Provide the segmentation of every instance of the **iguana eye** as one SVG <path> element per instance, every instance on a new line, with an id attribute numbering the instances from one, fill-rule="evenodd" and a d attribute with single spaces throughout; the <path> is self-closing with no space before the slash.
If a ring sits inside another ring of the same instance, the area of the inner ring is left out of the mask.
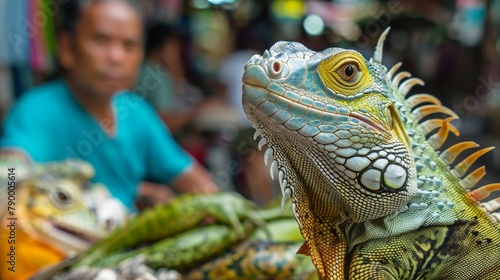
<path id="1" fill-rule="evenodd" d="M 64 203 L 68 201 L 69 199 L 68 195 L 63 192 L 59 191 L 57 194 L 59 201 Z"/>
<path id="2" fill-rule="evenodd" d="M 363 57 L 359 53 L 351 51 L 345 51 L 323 60 L 320 63 L 317 70 L 324 84 L 332 91 L 346 96 L 355 95 L 359 93 L 371 84 L 372 78 Z"/>
<path id="3" fill-rule="evenodd" d="M 74 197 L 73 192 L 69 189 L 70 187 L 64 183 L 62 182 L 58 182 L 57 184 L 51 192 L 50 196 L 51 200 L 56 207 L 63 208 L 71 207 L 73 205 L 74 201 Z"/>
<path id="4" fill-rule="evenodd" d="M 63 206 L 70 204 L 72 201 L 71 194 L 68 192 L 62 189 L 59 189 L 54 192 L 54 194 L 53 201 L 57 204 Z"/>
<path id="5" fill-rule="evenodd" d="M 356 80 L 358 76 L 359 70 L 358 66 L 356 64 L 350 63 L 346 63 L 339 68 L 338 73 L 341 77 L 343 79 L 348 82 L 351 82 Z"/>

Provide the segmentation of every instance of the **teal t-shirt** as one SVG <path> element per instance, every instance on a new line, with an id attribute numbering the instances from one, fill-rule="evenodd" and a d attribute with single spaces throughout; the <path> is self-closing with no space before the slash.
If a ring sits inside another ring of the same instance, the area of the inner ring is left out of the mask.
<path id="1" fill-rule="evenodd" d="M 146 180 L 159 183 L 168 184 L 175 178 L 189 169 L 193 163 L 192 159 L 175 141 L 152 107 L 139 96 L 129 92 L 117 94 L 113 98 L 113 107 L 115 112 L 116 130 L 113 136 L 106 134 L 101 125 L 87 112 L 73 96 L 65 80 L 59 79 L 39 86 L 31 90 L 21 97 L 9 112 L 4 124 L 4 134 L 0 140 L 0 147 L 21 149 L 30 155 L 35 162 L 59 161 L 68 158 L 78 158 L 88 161 L 95 167 L 96 173 L 93 181 L 104 183 L 113 195 L 131 210 L 137 195 L 140 182 Z"/>

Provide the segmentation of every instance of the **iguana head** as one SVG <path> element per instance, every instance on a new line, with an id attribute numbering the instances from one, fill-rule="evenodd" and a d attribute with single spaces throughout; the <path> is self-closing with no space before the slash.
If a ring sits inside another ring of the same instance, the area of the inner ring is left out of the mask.
<path id="1" fill-rule="evenodd" d="M 298 43 L 288 42 L 278 42 L 262 56 L 256 55 L 246 64 L 243 79 L 243 106 L 247 116 L 262 138 L 260 145 L 267 144 L 266 159 L 273 158 L 272 172 L 277 169 L 285 196 L 302 194 L 321 196 L 326 203 L 338 208 L 338 215 L 356 222 L 381 217 L 395 212 L 417 192 L 416 173 L 409 139 L 397 112 L 385 77 L 386 68 L 380 64 L 381 56 L 379 51 L 372 60 L 368 61 L 358 52 L 339 48 L 330 48 L 320 52 L 315 52 Z M 313 183 L 322 187 L 302 191 Z M 313 169 L 306 168 L 314 165 Z"/>
<path id="2" fill-rule="evenodd" d="M 40 238 L 64 252 L 74 251 L 78 253 L 86 249 L 93 243 L 105 235 L 106 231 L 100 224 L 95 214 L 85 202 L 85 196 L 95 192 L 87 180 L 93 176 L 93 168 L 85 162 L 67 162 L 51 163 L 38 167 L 37 173 L 30 176 L 19 184 L 17 198 L 17 211 L 18 218 L 22 223 L 22 230 L 35 238 Z"/>

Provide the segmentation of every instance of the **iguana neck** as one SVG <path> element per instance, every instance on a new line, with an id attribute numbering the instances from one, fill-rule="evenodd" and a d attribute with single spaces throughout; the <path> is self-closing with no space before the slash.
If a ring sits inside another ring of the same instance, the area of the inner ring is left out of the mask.
<path id="1" fill-rule="evenodd" d="M 347 236 L 352 225 L 348 215 L 348 206 L 339 199 L 339 194 L 335 195 L 336 189 L 320 172 L 320 167 L 305 170 L 302 166 L 313 166 L 318 165 L 313 158 L 319 158 L 314 155 L 314 150 L 309 153 L 299 153 L 293 149 L 281 149 L 287 146 L 278 144 L 283 141 L 295 142 L 295 147 L 308 147 L 303 143 L 299 143 L 290 133 L 281 133 L 275 132 L 267 134 L 274 137 L 268 137 L 269 147 L 273 147 L 275 158 L 280 160 L 282 167 L 278 172 L 278 176 L 286 173 L 287 183 L 280 179 L 283 185 L 293 188 L 292 206 L 305 242 L 298 253 L 311 256 L 321 276 L 326 279 L 344 279 L 344 269 L 337 269 L 344 266 L 345 256 L 347 248 Z"/>

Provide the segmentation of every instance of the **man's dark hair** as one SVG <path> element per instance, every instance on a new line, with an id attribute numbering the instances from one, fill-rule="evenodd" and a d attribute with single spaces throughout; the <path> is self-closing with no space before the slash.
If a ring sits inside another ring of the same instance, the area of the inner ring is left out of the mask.
<path id="1" fill-rule="evenodd" d="M 62 10 L 61 16 L 58 21 L 58 32 L 66 32 L 73 35 L 77 26 L 81 16 L 87 7 L 92 4 L 100 3 L 108 1 L 119 1 L 127 4 L 136 11 L 137 15 L 142 18 L 142 15 L 136 4 L 137 0 L 71 0 L 64 4 L 61 4 Z"/>
<path id="2" fill-rule="evenodd" d="M 178 37 L 179 34 L 171 26 L 164 23 L 156 23 L 148 28 L 146 32 L 146 38 L 145 49 L 146 55 L 154 51 L 162 48 L 167 41 Z"/>

